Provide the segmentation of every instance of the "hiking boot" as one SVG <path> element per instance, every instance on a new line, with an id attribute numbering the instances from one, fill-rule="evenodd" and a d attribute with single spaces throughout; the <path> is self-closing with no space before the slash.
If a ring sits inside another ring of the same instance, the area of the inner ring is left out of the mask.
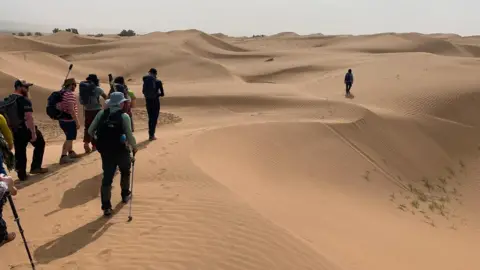
<path id="1" fill-rule="evenodd" d="M 84 147 L 85 153 L 91 153 L 92 151 L 92 150 L 87 142 L 86 144 L 85 142 Z"/>
<path id="2" fill-rule="evenodd" d="M 7 238 L 8 239 L 6 239 L 1 242 L 0 241 L 0 246 L 1 246 L 7 243 L 12 241 L 16 238 L 16 234 L 14 232 L 10 232 L 9 234 L 8 232 Z"/>
<path id="3" fill-rule="evenodd" d="M 49 171 L 48 168 L 34 168 L 36 169 L 31 169 L 30 172 L 30 174 L 44 174 L 48 172 Z"/>
<path id="4" fill-rule="evenodd" d="M 105 209 L 104 212 L 104 216 L 107 217 L 111 216 L 113 212 L 113 211 L 110 207 L 109 209 Z"/>
<path id="5" fill-rule="evenodd" d="M 74 151 L 69 151 L 68 156 L 68 157 L 72 159 L 77 158 L 78 158 L 78 156 L 76 152 Z"/>
<path id="6" fill-rule="evenodd" d="M 154 136 L 150 136 L 149 139 L 151 141 L 157 140 L 158 139 Z"/>
<path id="7" fill-rule="evenodd" d="M 62 164 L 66 164 L 74 162 L 74 160 L 68 156 L 67 155 L 63 155 L 60 159 L 59 163 L 62 165 Z"/>

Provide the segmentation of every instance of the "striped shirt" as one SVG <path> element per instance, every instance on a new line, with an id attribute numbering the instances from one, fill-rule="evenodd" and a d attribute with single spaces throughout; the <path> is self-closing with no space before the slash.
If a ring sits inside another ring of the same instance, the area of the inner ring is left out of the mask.
<path id="1" fill-rule="evenodd" d="M 78 115 L 78 107 L 76 98 L 75 94 L 71 91 L 65 91 L 62 96 L 62 101 L 57 104 L 57 108 L 62 111 L 67 113 L 73 116 L 74 115 Z M 71 120 L 61 120 L 64 121 L 74 121 L 73 119 Z"/>

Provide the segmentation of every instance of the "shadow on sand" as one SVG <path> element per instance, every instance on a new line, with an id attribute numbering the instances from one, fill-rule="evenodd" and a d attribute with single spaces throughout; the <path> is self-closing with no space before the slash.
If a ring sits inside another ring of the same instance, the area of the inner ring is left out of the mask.
<path id="1" fill-rule="evenodd" d="M 103 173 L 100 174 L 84 180 L 80 182 L 74 187 L 65 191 L 63 195 L 62 199 L 59 205 L 59 209 L 53 211 L 45 214 L 46 217 L 56 213 L 64 209 L 73 208 L 85 204 L 99 196 Z"/>
<path id="2" fill-rule="evenodd" d="M 80 159 L 90 154 L 84 153 L 80 154 L 78 154 L 78 158 L 73 162 L 68 164 L 64 164 L 60 165 L 59 163 L 52 164 L 46 167 L 48 170 L 48 172 L 44 174 L 29 175 L 28 180 L 24 181 L 16 180 L 15 183 L 16 188 L 19 189 L 19 190 L 34 184 L 43 180 L 49 177 L 57 174 L 60 169 L 70 166 L 80 161 Z"/>
<path id="3" fill-rule="evenodd" d="M 51 262 L 71 255 L 77 252 L 89 244 L 95 241 L 101 237 L 113 224 L 107 222 L 111 219 L 100 215 L 100 217 L 86 224 L 79 228 L 45 244 L 37 248 L 34 252 L 34 257 L 37 263 L 43 264 L 47 264 Z M 114 209 L 114 216 L 125 204 L 119 202 Z"/>
<path id="4" fill-rule="evenodd" d="M 81 181 L 74 187 L 65 191 L 61 201 L 59 205 L 59 208 L 50 212 L 45 214 L 46 217 L 56 213 L 64 209 L 73 208 L 83 205 L 96 198 L 99 197 L 100 189 L 102 181 L 103 173 L 97 175 L 87 179 Z M 137 144 L 138 150 L 144 149 L 151 141 L 147 140 L 141 142 Z M 115 173 L 115 177 L 119 173 L 118 169 Z"/>

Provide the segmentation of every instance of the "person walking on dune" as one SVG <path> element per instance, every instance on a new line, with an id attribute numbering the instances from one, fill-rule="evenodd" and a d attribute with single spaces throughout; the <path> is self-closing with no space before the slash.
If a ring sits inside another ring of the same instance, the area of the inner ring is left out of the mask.
<path id="1" fill-rule="evenodd" d="M 66 139 L 63 145 L 62 152 L 59 163 L 64 164 L 74 162 L 72 161 L 79 156 L 73 150 L 73 142 L 77 137 L 77 130 L 81 127 L 78 118 L 78 110 L 77 101 L 74 92 L 76 88 L 77 84 L 76 80 L 73 78 L 69 78 L 64 81 L 64 85 L 62 91 L 62 100 L 57 104 L 57 108 L 61 111 L 65 113 L 65 117 L 59 118 L 59 124 L 65 135 Z"/>
<path id="2" fill-rule="evenodd" d="M 124 88 L 125 92 L 124 93 L 125 97 L 127 100 L 125 103 L 125 111 L 130 117 L 132 126 L 131 128 L 133 133 L 134 131 L 133 117 L 132 108 L 135 106 L 136 102 L 136 97 L 133 91 L 131 91 L 125 83 L 125 80 L 123 76 L 120 76 L 115 78 L 114 83 L 116 84 L 120 84 L 125 87 Z"/>
<path id="3" fill-rule="evenodd" d="M 96 150 L 95 142 L 88 132 L 88 128 L 89 128 L 93 120 L 98 113 L 102 108 L 100 101 L 100 96 L 105 100 L 108 98 L 104 91 L 99 85 L 99 80 L 96 74 L 89 74 L 85 81 L 81 82 L 79 86 L 80 103 L 84 106 L 84 138 L 83 140 L 85 153 L 89 153 Z M 92 146 L 90 149 L 90 143 Z"/>
<path id="4" fill-rule="evenodd" d="M 8 232 L 6 223 L 3 217 L 3 208 L 6 203 L 8 194 L 14 196 L 17 194 L 17 190 L 14 185 L 13 179 L 11 177 L 4 174 L 0 174 L 0 246 L 12 241 L 16 238 L 16 234 L 13 232 Z"/>
<path id="5" fill-rule="evenodd" d="M 350 96 L 350 90 L 353 84 L 354 78 L 353 79 L 353 74 L 351 69 L 349 69 L 345 76 L 344 83 L 345 81 L 346 89 L 346 96 Z"/>
<path id="6" fill-rule="evenodd" d="M 156 140 L 155 133 L 156 128 L 158 119 L 160 112 L 160 102 L 159 97 L 164 97 L 164 91 L 162 81 L 157 79 L 157 71 L 155 68 L 151 68 L 148 73 L 148 74 L 143 77 L 143 87 L 142 91 L 145 98 L 146 106 L 147 111 L 149 120 L 148 121 L 148 126 L 149 140 L 151 141 Z"/>
<path id="7" fill-rule="evenodd" d="M 29 98 L 29 89 L 33 84 L 29 83 L 24 80 L 16 80 L 14 84 L 15 92 L 3 100 L 3 107 L 8 117 L 7 122 L 13 134 L 14 147 L 15 153 L 15 167 L 19 180 L 23 181 L 27 180 L 28 176 L 26 172 L 27 158 L 27 146 L 29 142 L 34 146 L 33 157 L 31 164 L 30 173 L 33 174 L 41 174 L 49 172 L 47 168 L 42 168 L 43 159 L 45 148 L 45 142 L 42 134 L 34 122 L 32 103 Z"/>
<path id="8" fill-rule="evenodd" d="M 121 176 L 120 182 L 122 202 L 126 203 L 131 199 L 130 182 L 131 165 L 130 148 L 135 155 L 137 148 L 136 140 L 131 130 L 131 121 L 129 116 L 125 111 L 125 103 L 127 100 L 123 93 L 123 86 L 119 84 L 116 92 L 111 93 L 110 97 L 106 102 L 106 108 L 100 111 L 95 118 L 90 126 L 88 131 L 91 136 L 95 137 L 97 144 L 97 149 L 101 156 L 102 161 L 103 175 L 101 189 L 101 208 L 106 216 L 112 215 L 111 194 L 112 183 L 118 166 Z"/>

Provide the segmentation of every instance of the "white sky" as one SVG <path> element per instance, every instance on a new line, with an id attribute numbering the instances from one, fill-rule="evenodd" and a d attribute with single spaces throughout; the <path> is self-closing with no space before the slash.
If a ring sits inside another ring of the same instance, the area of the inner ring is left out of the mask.
<path id="1" fill-rule="evenodd" d="M 82 33 L 82 29 L 132 29 L 139 33 L 188 29 L 197 29 L 210 33 L 220 32 L 232 35 L 272 34 L 280 32 L 291 31 L 301 34 L 321 33 L 328 34 L 363 34 L 383 32 L 457 33 L 463 35 L 480 34 L 480 0 L 474 0 L 321 0 L 167 0 L 75 0 L 0 0 L 0 19 L 28 23 L 57 26 L 61 28 L 71 27 L 76 28 Z"/>

